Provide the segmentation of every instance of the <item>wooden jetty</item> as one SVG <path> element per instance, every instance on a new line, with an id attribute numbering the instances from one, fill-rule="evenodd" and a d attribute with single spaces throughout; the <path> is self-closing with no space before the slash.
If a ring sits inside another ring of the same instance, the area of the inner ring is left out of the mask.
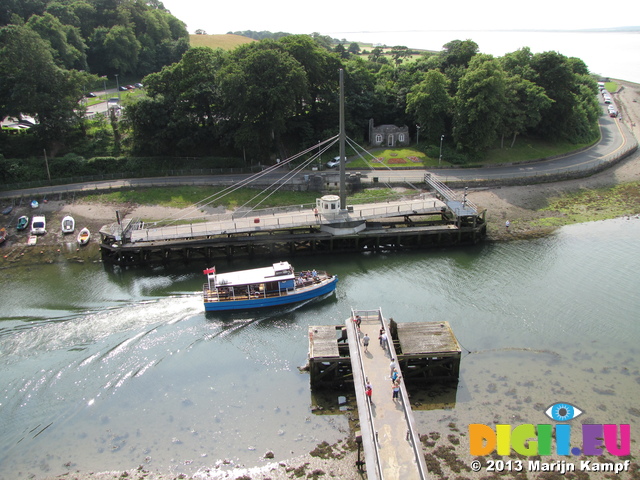
<path id="1" fill-rule="evenodd" d="M 448 322 L 444 321 L 434 322 L 417 322 L 397 323 L 391 317 L 388 321 L 388 329 L 405 382 L 417 385 L 429 385 L 432 381 L 445 382 L 458 382 L 461 356 L 461 348 Z M 352 363 L 347 326 L 342 325 L 309 326 L 309 370 L 312 387 L 337 388 L 353 382 Z M 364 327 L 360 330 L 369 334 L 372 344 L 378 342 L 378 330 Z"/>
<path id="2" fill-rule="evenodd" d="M 398 324 L 391 319 L 386 320 L 380 309 L 373 311 L 353 310 L 345 325 L 309 326 L 309 368 L 312 387 L 330 386 L 335 387 L 348 382 L 352 383 L 356 394 L 367 476 L 371 479 L 429 479 L 404 382 L 441 379 L 457 381 L 461 354 L 460 346 L 447 322 L 403 323 Z M 392 357 L 400 368 L 400 394 L 397 400 L 392 399 L 392 388 L 390 363 Z M 385 346 L 377 339 L 381 328 L 391 336 Z M 371 338 L 366 352 L 361 340 L 366 332 Z M 366 384 L 371 384 L 373 393 L 370 400 L 364 390 Z M 359 330 L 354 320 L 357 316 L 362 320 Z"/>

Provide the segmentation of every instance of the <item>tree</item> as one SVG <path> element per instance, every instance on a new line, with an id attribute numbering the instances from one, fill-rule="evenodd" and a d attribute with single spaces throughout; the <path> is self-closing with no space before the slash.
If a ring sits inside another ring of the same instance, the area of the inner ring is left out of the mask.
<path id="1" fill-rule="evenodd" d="M 379 47 L 374 47 L 370 55 L 369 56 L 369 61 L 374 62 L 379 62 L 379 61 L 383 56 L 383 49 Z"/>
<path id="2" fill-rule="evenodd" d="M 143 79 L 148 97 L 129 106 L 125 112 L 125 119 L 132 132 L 132 147 L 136 152 L 196 154 L 200 154 L 218 141 L 218 124 L 222 120 L 221 107 L 221 100 L 218 87 L 220 70 L 228 54 L 220 49 L 215 50 L 205 47 L 196 47 L 189 50 L 178 63 L 164 68 L 161 72 L 149 75 Z"/>
<path id="3" fill-rule="evenodd" d="M 597 89 L 595 82 L 591 79 L 585 79 L 584 72 L 586 68 L 583 62 L 577 62 L 557 52 L 543 52 L 532 56 L 531 66 L 536 73 L 537 83 L 544 88 L 546 95 L 554 101 L 548 109 L 542 111 L 542 118 L 536 130 L 542 136 L 553 139 L 562 138 L 577 143 L 592 140 L 597 134 L 597 115 L 594 115 Z M 578 68 L 578 73 L 574 72 L 574 68 Z"/>
<path id="4" fill-rule="evenodd" d="M 108 66 L 115 70 L 124 74 L 133 73 L 136 71 L 139 53 L 141 49 L 141 45 L 135 35 L 135 33 L 131 27 L 123 25 L 114 25 L 108 32 L 104 40 L 104 48 L 106 52 Z"/>
<path id="5" fill-rule="evenodd" d="M 405 46 L 394 46 L 391 50 L 391 54 L 394 61 L 396 65 L 400 65 L 404 60 L 406 58 L 410 57 L 409 49 Z"/>
<path id="6" fill-rule="evenodd" d="M 514 144 L 518 135 L 537 126 L 542 118 L 542 112 L 548 109 L 553 101 L 545 94 L 544 89 L 530 81 L 523 78 L 519 75 L 515 75 L 506 77 L 505 87 L 504 114 L 502 117 L 502 137 L 504 140 L 504 135 L 512 135 L 511 148 Z"/>
<path id="7" fill-rule="evenodd" d="M 83 86 L 91 81 L 95 81 L 95 77 L 86 73 L 63 69 L 57 66 L 47 42 L 32 30 L 26 27 L 11 25 L 0 29 L 0 69 L 3 73 L 0 79 L 0 117 L 25 114 L 34 116 L 39 124 L 33 129 L 43 145 L 53 149 L 52 155 L 62 146 L 68 133 L 80 120 L 78 103 L 83 94 Z"/>
<path id="8" fill-rule="evenodd" d="M 361 51 L 360 46 L 357 42 L 351 42 L 347 50 L 350 54 L 354 55 L 358 55 L 360 52 Z"/>
<path id="9" fill-rule="evenodd" d="M 447 91 L 448 85 L 448 81 L 444 74 L 436 70 L 431 70 L 426 73 L 423 81 L 413 87 L 407 97 L 407 112 L 413 114 L 425 135 L 425 141 L 437 142 L 441 135 L 446 132 L 447 124 L 450 119 L 453 102 Z"/>
<path id="10" fill-rule="evenodd" d="M 458 91 L 455 99 L 456 113 L 454 119 L 453 137 L 458 147 L 473 153 L 478 153 L 493 146 L 498 137 L 504 113 L 505 83 L 505 75 L 498 61 L 490 55 L 478 54 L 470 62 L 466 73 L 460 80 Z"/>
<path id="11" fill-rule="evenodd" d="M 347 59 L 349 58 L 349 53 L 341 42 L 334 47 L 333 51 L 337 54 L 338 54 L 340 58 Z"/>
<path id="12" fill-rule="evenodd" d="M 48 12 L 41 16 L 33 15 L 25 25 L 34 31 L 44 40 L 48 41 L 56 63 L 61 67 L 67 69 L 75 69 L 82 70 L 87 68 L 86 53 L 87 46 L 84 43 L 78 29 L 70 25 L 64 25 L 55 17 Z"/>
<path id="13" fill-rule="evenodd" d="M 240 129 L 235 135 L 236 146 L 245 148 L 262 160 L 267 160 L 275 145 L 281 147 L 281 137 L 286 129 L 287 120 L 297 113 L 301 99 L 308 99 L 308 84 L 304 69 L 300 63 L 275 42 L 268 40 L 242 45 L 232 52 L 230 60 L 221 73 L 221 95 L 224 100 L 224 111 L 229 119 L 237 123 Z"/>

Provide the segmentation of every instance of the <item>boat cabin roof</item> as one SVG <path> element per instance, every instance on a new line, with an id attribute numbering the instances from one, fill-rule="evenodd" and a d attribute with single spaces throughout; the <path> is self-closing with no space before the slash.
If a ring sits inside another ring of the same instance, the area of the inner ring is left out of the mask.
<path id="1" fill-rule="evenodd" d="M 210 283 L 214 279 L 216 286 L 233 286 L 255 284 L 286 280 L 295 278 L 292 266 L 287 262 L 278 262 L 271 266 L 253 269 L 224 273 L 221 274 L 211 273 L 207 275 Z"/>

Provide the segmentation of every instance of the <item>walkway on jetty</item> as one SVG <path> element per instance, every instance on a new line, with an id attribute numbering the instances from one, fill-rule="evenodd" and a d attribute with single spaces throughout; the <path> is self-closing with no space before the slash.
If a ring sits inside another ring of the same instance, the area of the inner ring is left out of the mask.
<path id="1" fill-rule="evenodd" d="M 381 327 L 390 332 L 389 327 L 380 310 L 352 310 L 351 317 L 346 320 L 346 326 L 356 394 L 367 474 L 368 479 L 391 480 L 423 480 L 429 478 L 426 466 L 404 382 L 401 377 L 399 399 L 393 399 L 390 363 L 392 358 L 397 358 L 393 342 L 387 342 L 386 346 L 381 346 L 378 338 Z M 361 340 L 366 332 L 371 339 L 368 349 L 364 350 Z M 368 381 L 372 387 L 372 396 L 370 402 L 365 393 L 365 386 Z M 361 319 L 360 332 L 353 320 L 358 314 Z"/>
<path id="2" fill-rule="evenodd" d="M 280 212 L 276 211 L 233 214 L 223 214 L 209 217 L 205 223 L 190 223 L 177 225 L 156 227 L 136 222 L 131 222 L 131 230 L 122 232 L 127 239 L 126 243 L 142 244 L 148 242 L 187 240 L 198 238 L 208 238 L 213 236 L 260 232 L 282 229 L 296 228 L 315 225 L 330 225 L 403 216 L 440 213 L 447 204 L 435 198 L 422 196 L 422 198 L 403 201 L 396 201 L 350 206 L 346 212 L 328 214 L 320 213 L 317 218 L 311 209 Z M 102 227 L 101 233 L 116 236 L 121 232 L 122 226 L 117 224 Z"/>

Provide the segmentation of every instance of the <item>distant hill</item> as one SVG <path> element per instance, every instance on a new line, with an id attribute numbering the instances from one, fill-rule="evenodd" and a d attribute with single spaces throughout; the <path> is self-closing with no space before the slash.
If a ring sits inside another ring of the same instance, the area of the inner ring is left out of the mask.
<path id="1" fill-rule="evenodd" d="M 238 46 L 247 43 L 254 42 L 255 40 L 244 36 L 232 34 L 203 35 L 195 34 L 190 34 L 190 45 L 194 47 L 200 46 L 204 46 L 212 48 L 220 48 L 226 50 L 232 50 Z"/>

